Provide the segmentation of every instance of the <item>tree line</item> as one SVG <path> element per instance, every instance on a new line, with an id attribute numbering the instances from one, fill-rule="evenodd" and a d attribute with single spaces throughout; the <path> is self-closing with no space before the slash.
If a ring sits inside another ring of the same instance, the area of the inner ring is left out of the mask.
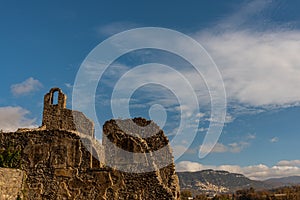
<path id="1" fill-rule="evenodd" d="M 193 196 L 191 191 L 189 190 L 183 190 L 181 193 L 181 200 L 300 200 L 300 185 L 296 186 L 289 186 L 268 190 L 257 190 L 257 191 L 253 188 L 238 190 L 237 191 L 233 193 L 223 194 L 200 194 Z"/>

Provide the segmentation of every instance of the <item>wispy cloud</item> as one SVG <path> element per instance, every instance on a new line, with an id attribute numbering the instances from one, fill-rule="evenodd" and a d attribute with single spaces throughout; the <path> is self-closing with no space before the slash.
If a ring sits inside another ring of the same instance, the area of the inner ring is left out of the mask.
<path id="1" fill-rule="evenodd" d="M 279 166 L 293 166 L 300 167 L 300 160 L 283 160 L 279 162 L 276 164 Z"/>
<path id="2" fill-rule="evenodd" d="M 252 139 L 250 140 L 255 139 L 256 139 L 256 135 L 254 134 L 248 134 L 247 139 Z"/>
<path id="3" fill-rule="evenodd" d="M 224 19 L 220 21 L 220 22 L 217 26 L 217 30 L 221 30 L 225 31 L 228 30 L 234 30 L 242 28 L 246 28 L 250 26 L 264 26 L 266 25 L 262 23 L 266 20 L 256 20 L 254 19 L 261 18 L 263 17 L 263 11 L 271 5 L 272 1 L 270 0 L 252 0 L 254 1 L 247 2 L 242 5 L 236 12 L 227 18 Z M 251 20 L 255 20 L 255 23 L 254 25 L 252 21 Z"/>
<path id="4" fill-rule="evenodd" d="M 244 31 L 240 30 L 235 32 L 228 32 L 215 35 L 201 33 L 198 39 L 207 49 L 219 67 L 224 80 L 228 98 L 232 101 L 242 104 L 254 106 L 282 105 L 293 104 L 300 101 L 300 91 L 295 90 L 295 86 L 300 84 L 299 76 L 300 74 L 300 69 L 298 66 L 300 59 L 296 52 L 300 52 L 300 31 L 292 30 L 266 32 Z"/>
<path id="5" fill-rule="evenodd" d="M 256 138 L 255 134 L 249 134 L 245 136 L 239 141 L 235 141 L 226 144 L 218 142 L 210 152 L 210 147 L 205 144 L 200 145 L 199 148 L 202 151 L 206 153 L 238 153 L 242 152 L 245 148 L 248 148 L 251 144 L 252 141 L 256 139 Z"/>
<path id="6" fill-rule="evenodd" d="M 286 161 L 285 160 L 277 163 L 276 165 L 269 167 L 263 164 L 255 165 L 248 166 L 242 167 L 238 165 L 222 165 L 218 166 L 210 165 L 204 165 L 200 163 L 196 162 L 186 161 L 179 162 L 176 166 L 176 171 L 198 171 L 206 169 L 225 170 L 234 173 L 240 173 L 252 179 L 261 180 L 272 178 L 291 176 L 298 175 L 300 174 L 300 160 L 296 160 Z"/>
<path id="7" fill-rule="evenodd" d="M 225 117 L 225 123 L 229 123 L 233 122 L 235 118 L 233 118 L 235 117 L 229 114 L 228 113 Z M 206 118 L 205 120 L 211 122 L 215 122 L 213 121 L 218 122 L 213 119 L 211 118 Z"/>
<path id="8" fill-rule="evenodd" d="M 37 91 L 42 88 L 42 84 L 39 80 L 35 79 L 32 76 L 24 81 L 23 82 L 11 85 L 11 91 L 13 95 L 17 96 L 30 94 L 32 92 Z"/>
<path id="9" fill-rule="evenodd" d="M 202 151 L 206 153 L 224 153 L 228 152 L 233 153 L 238 153 L 242 151 L 242 150 L 246 148 L 251 144 L 248 142 L 240 141 L 242 142 L 237 142 L 226 144 L 227 145 L 220 143 L 216 143 L 216 144 L 212 150 L 210 151 L 209 152 L 210 148 L 205 145 L 202 145 L 198 148 Z"/>
<path id="10" fill-rule="evenodd" d="M 271 143 L 276 143 L 280 140 L 279 139 L 278 137 L 274 137 L 269 140 Z"/>
<path id="11" fill-rule="evenodd" d="M 211 152 L 207 152 L 210 153 L 222 153 L 227 152 L 229 151 L 229 147 L 221 143 L 217 143 L 214 147 Z M 202 151 L 206 152 L 206 150 L 205 145 L 201 145 L 200 148 L 202 148 Z"/>
<path id="12" fill-rule="evenodd" d="M 229 105 L 243 105 L 232 111 L 240 112 L 254 111 L 258 110 L 261 112 L 262 107 L 270 109 L 284 107 L 297 104 L 300 100 L 300 93 L 295 86 L 300 84 L 299 76 L 300 72 L 298 65 L 300 58 L 297 54 L 300 50 L 300 31 L 286 28 L 281 28 L 283 25 L 273 25 L 270 21 L 268 25 L 259 23 L 267 21 L 264 17 L 264 12 L 272 6 L 276 6 L 276 2 L 268 0 L 255 0 L 246 3 L 231 16 L 221 20 L 217 26 L 202 30 L 193 35 L 207 50 L 218 66 L 224 79 Z M 252 109 L 241 109 L 245 106 Z"/>
<path id="13" fill-rule="evenodd" d="M 68 89 L 72 89 L 73 87 L 74 86 L 70 83 L 65 83 L 65 85 Z"/>
<path id="14" fill-rule="evenodd" d="M 19 128 L 26 127 L 30 128 L 31 127 L 36 127 L 36 119 L 31 119 L 26 116 L 31 112 L 21 107 L 16 107 L 8 106 L 6 107 L 0 107 L 0 129 L 4 131 L 14 131 L 18 129 Z"/>
<path id="15" fill-rule="evenodd" d="M 271 4 L 271 1 L 262 1 L 256 0 L 244 5 L 241 9 L 231 16 L 220 21 L 216 27 L 211 27 L 192 34 L 191 35 L 203 45 L 216 63 L 220 71 L 224 81 L 227 95 L 229 113 L 226 118 L 226 122 L 229 123 L 235 119 L 239 113 L 244 114 L 256 114 L 264 111 L 268 109 L 281 108 L 294 105 L 300 102 L 300 90 L 295 89 L 295 85 L 300 85 L 300 69 L 298 65 L 300 58 L 297 54 L 300 50 L 300 31 L 288 29 L 273 29 L 261 28 L 261 24 L 253 23 L 253 18 L 262 17 L 261 12 Z M 172 88 L 177 88 L 176 97 L 184 97 L 189 100 L 192 98 L 191 93 L 184 89 L 182 83 L 178 81 L 178 76 L 174 73 L 165 72 L 160 70 L 150 72 L 146 69 L 143 71 L 139 70 L 140 73 L 123 80 L 124 91 L 134 82 L 148 82 L 145 80 L 166 80 Z M 183 65 L 183 66 L 176 68 L 188 81 L 194 90 L 199 102 L 206 110 L 201 111 L 207 119 L 210 119 L 210 91 L 207 90 L 207 81 L 202 78 L 213 79 L 214 76 L 203 77 Z M 158 91 L 157 87 L 153 87 L 143 98 L 149 98 L 148 104 L 160 104 L 169 110 L 179 105 L 177 99 L 163 91 Z M 133 68 L 123 63 L 121 64 L 115 64 L 109 67 L 106 78 L 100 80 L 108 87 L 114 87 L 116 82 L 128 71 Z M 128 22 L 118 22 L 99 27 L 98 33 L 102 35 L 111 35 L 127 29 L 137 27 L 136 24 Z M 196 118 L 204 117 L 197 114 L 196 108 L 187 103 L 180 105 L 183 117 L 187 119 L 192 116 L 191 122 Z M 223 144 L 227 152 L 236 152 L 240 151 L 248 145 L 238 142 L 230 144 Z M 101 63 L 91 64 L 88 73 L 90 79 L 99 79 L 97 73 L 94 73 L 96 67 L 98 68 Z M 193 53 L 193 51 L 190 46 L 183 43 L 174 43 L 167 45 L 175 45 Z M 110 100 L 101 99 L 101 103 L 122 102 L 122 98 Z M 131 105 L 133 107 L 138 108 L 140 103 L 144 106 L 146 102 L 138 102 Z M 193 56 L 194 61 L 198 61 L 200 56 L 195 53 Z M 156 95 L 155 101 L 151 101 L 151 93 Z M 147 57 L 147 55 L 140 54 L 141 57 Z M 209 83 L 217 83 L 211 79 Z M 223 149 L 219 144 L 219 151 Z M 207 131 L 204 128 L 198 131 Z M 214 72 L 207 72 L 208 75 Z M 143 35 L 138 35 L 138 37 L 143 37 Z M 144 39 L 149 40 L 146 36 Z M 195 122 L 193 125 L 198 126 Z"/>
<path id="16" fill-rule="evenodd" d="M 124 22 L 115 22 L 107 24 L 103 26 L 101 26 L 96 29 L 97 33 L 101 35 L 108 36 L 130 29 L 138 27 L 138 24 L 131 22 L 126 22 L 122 21 Z"/>
<path id="17" fill-rule="evenodd" d="M 243 22 L 238 22 L 241 14 L 244 21 L 256 11 L 264 9 L 269 5 L 270 1 L 256 1 L 245 6 L 244 10 L 249 9 L 245 15 L 241 12 L 225 20 L 220 22 L 220 24 L 227 24 L 231 22 L 231 26 L 236 26 L 236 29 L 227 29 L 221 26 L 218 27 L 219 31 L 213 28 L 198 32 L 193 35 L 207 50 L 218 66 L 224 81 L 230 109 L 229 114 L 226 121 L 229 123 L 233 121 L 237 112 L 246 113 L 257 113 L 262 112 L 266 109 L 278 108 L 295 105 L 300 102 L 300 91 L 295 89 L 295 85 L 300 85 L 300 69 L 298 65 L 300 58 L 296 52 L 300 52 L 300 31 L 286 29 L 258 30 L 252 27 L 241 29 L 238 25 Z M 205 83 L 202 78 L 193 71 L 184 69 L 180 71 L 187 79 L 193 87 L 200 102 L 205 106 L 211 100 Z M 177 88 L 183 87 L 180 83 L 176 81 L 176 77 L 171 74 L 164 74 L 160 71 L 151 73 L 140 74 L 140 80 L 146 76 L 157 76 L 163 79 L 173 79 L 173 86 Z M 188 49 L 191 47 L 180 44 L 181 48 Z M 195 61 L 200 56 L 195 54 Z"/>

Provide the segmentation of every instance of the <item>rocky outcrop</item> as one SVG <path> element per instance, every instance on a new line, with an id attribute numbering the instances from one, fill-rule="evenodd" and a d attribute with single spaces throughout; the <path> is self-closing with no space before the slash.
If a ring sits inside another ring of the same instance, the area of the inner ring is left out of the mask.
<path id="1" fill-rule="evenodd" d="M 142 118 L 135 118 L 132 120 L 111 120 L 105 123 L 103 127 L 103 143 L 105 155 L 105 163 L 109 163 L 113 167 L 126 171 L 123 173 L 125 187 L 118 191 L 119 195 L 124 196 L 132 196 L 128 199 L 179 199 L 179 192 L 178 179 L 176 174 L 172 155 L 168 140 L 161 129 L 153 122 Z"/>

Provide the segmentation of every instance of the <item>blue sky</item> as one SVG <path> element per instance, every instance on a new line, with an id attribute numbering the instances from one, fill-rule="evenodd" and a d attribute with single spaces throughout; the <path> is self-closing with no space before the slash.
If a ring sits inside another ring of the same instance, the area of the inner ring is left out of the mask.
<path id="1" fill-rule="evenodd" d="M 199 170 L 207 168 L 222 169 L 242 173 L 252 178 L 259 179 L 300 174 L 300 152 L 297 144 L 300 139 L 299 131 L 300 127 L 300 92 L 297 87 L 300 83 L 300 58 L 297 54 L 300 50 L 300 1 L 271 0 L 251 1 L 205 1 L 153 1 L 149 2 L 133 1 L 90 1 L 86 3 L 78 1 L 52 1 L 47 3 L 38 1 L 15 2 L 17 1 L 1 2 L 0 11 L 1 30 L 0 35 L 0 64 L 2 71 L 0 105 L 0 127 L 5 130 L 13 130 L 17 127 L 37 126 L 41 124 L 41 115 L 43 104 L 43 95 L 53 86 L 61 87 L 68 96 L 68 108 L 72 107 L 71 103 L 72 91 L 77 72 L 89 52 L 104 40 L 116 33 L 137 27 L 162 27 L 176 30 L 188 35 L 198 41 L 209 53 L 217 65 L 223 78 L 227 96 L 227 120 L 217 144 L 211 153 L 199 160 L 198 153 L 210 121 L 209 103 L 205 101 L 209 94 L 202 79 L 193 83 L 204 89 L 198 94 L 203 97 L 198 116 L 200 123 L 196 137 L 186 153 L 176 160 L 178 170 Z M 100 124 L 112 117 L 110 102 L 111 94 L 117 80 L 128 70 L 145 63 L 156 62 L 171 66 L 179 71 L 191 70 L 191 66 L 178 56 L 158 50 L 147 49 L 129 53 L 118 58 L 101 79 L 103 83 L 98 85 L 95 107 Z M 166 116 L 165 132 L 171 140 L 179 122 L 180 112 L 176 109 L 179 105 L 175 93 L 159 85 L 149 84 L 135 91 L 130 102 L 130 112 L 132 116 L 143 116 L 149 118 L 148 112 L 152 105 L 159 104 L 167 109 L 166 113 L 152 113 L 158 123 Z M 180 145 L 172 148 L 180 150 Z"/>

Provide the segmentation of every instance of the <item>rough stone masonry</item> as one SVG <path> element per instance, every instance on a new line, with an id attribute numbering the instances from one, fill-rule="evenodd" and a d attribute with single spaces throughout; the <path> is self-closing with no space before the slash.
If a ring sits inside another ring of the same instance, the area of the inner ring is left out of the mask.
<path id="1" fill-rule="evenodd" d="M 135 200 L 179 200 L 179 186 L 169 142 L 163 132 L 154 122 L 141 118 L 136 118 L 132 120 L 111 120 L 106 122 L 103 127 L 103 145 L 94 138 L 94 124 L 80 112 L 66 109 L 66 95 L 58 88 L 53 88 L 44 96 L 44 105 L 42 126 L 34 129 L 19 129 L 15 132 L 5 133 L 0 133 L 0 154 L 7 150 L 20 152 L 20 159 L 15 161 L 20 170 L 0 168 L 0 199 L 17 199 L 18 195 L 21 199 L 40 200 L 38 199 L 91 200 L 95 199 L 104 200 Z M 55 92 L 58 100 L 54 102 Z M 147 171 L 139 171 L 142 169 Z"/>

